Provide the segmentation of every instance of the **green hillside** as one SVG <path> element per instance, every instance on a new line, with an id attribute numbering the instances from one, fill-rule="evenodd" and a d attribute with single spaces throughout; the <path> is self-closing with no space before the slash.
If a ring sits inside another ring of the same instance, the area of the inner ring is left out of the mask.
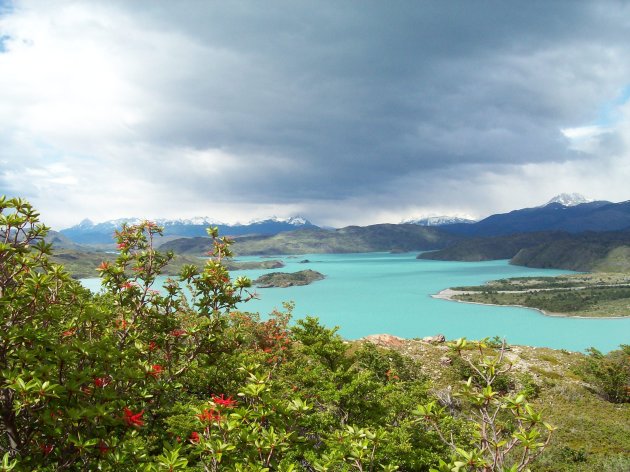
<path id="1" fill-rule="evenodd" d="M 469 262 L 475 262 L 488 260 L 509 259 L 516 255 L 521 249 L 535 247 L 561 239 L 568 237 L 568 233 L 556 232 L 544 232 L 540 233 L 524 233 L 506 236 L 466 239 L 459 240 L 440 250 L 420 254 L 418 258 L 422 259 L 439 260 L 453 260 Z"/>
<path id="2" fill-rule="evenodd" d="M 579 271 L 590 271 L 623 272 L 630 270 L 630 245 L 630 241 L 604 238 L 599 239 L 595 236 L 566 238 L 552 241 L 533 247 L 521 249 L 511 260 L 512 264 L 541 268 L 554 268 Z"/>
<path id="3" fill-rule="evenodd" d="M 438 229 L 409 224 L 381 224 L 364 227 L 352 226 L 335 230 L 327 230 L 316 228 L 311 228 L 281 233 L 271 236 L 258 236 L 234 238 L 234 252 L 239 255 L 305 254 L 312 253 L 347 253 L 393 251 L 416 251 L 442 248 L 460 238 L 449 235 Z M 161 250 L 171 250 L 179 254 L 205 254 L 211 247 L 211 240 L 207 238 L 187 238 L 168 242 L 161 246 Z"/>
<path id="4" fill-rule="evenodd" d="M 526 233 L 507 236 L 461 240 L 441 250 L 420 254 L 417 258 L 438 260 L 481 261 L 485 260 L 510 259 L 512 264 L 540 268 L 553 268 L 580 271 L 624 272 L 630 270 L 630 232 L 621 231 L 619 232 L 610 232 L 571 234 L 560 232 Z"/>

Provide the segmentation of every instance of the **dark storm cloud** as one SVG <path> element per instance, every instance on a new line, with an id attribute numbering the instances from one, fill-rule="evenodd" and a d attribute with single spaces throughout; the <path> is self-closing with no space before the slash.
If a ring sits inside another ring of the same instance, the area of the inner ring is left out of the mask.
<path id="1" fill-rule="evenodd" d="M 576 2 L 472 2 L 450 3 L 446 2 L 266 3 L 198 3 L 180 9 L 163 5 L 150 11 L 147 21 L 185 33 L 207 48 L 198 58 L 198 67 L 180 82 L 163 84 L 170 94 L 193 108 L 151 124 L 145 131 L 150 138 L 199 148 L 216 147 L 251 158 L 246 169 L 228 179 L 242 193 L 272 201 L 308 198 L 336 198 L 368 192 L 404 174 L 471 164 L 524 163 L 577 158 L 570 153 L 559 129 L 591 119 L 593 110 L 620 85 L 620 77 L 603 75 L 600 71 L 620 69 L 615 63 L 627 49 L 628 28 L 610 10 L 622 8 L 618 3 L 605 6 Z M 257 166 L 257 155 L 285 157 L 299 165 L 287 173 L 264 160 Z"/>
<path id="2" fill-rule="evenodd" d="M 374 2 L 244 2 L 168 1 L 63 2 L 65 9 L 36 1 L 23 3 L 42 18 L 68 13 L 44 24 L 52 36 L 32 43 L 39 46 L 51 37 L 107 54 L 116 71 L 102 85 L 117 84 L 109 93 L 117 107 L 106 110 L 104 124 L 68 136 L 45 124 L 58 155 L 72 156 L 56 167 L 56 182 L 86 180 L 79 173 L 101 166 L 111 178 L 124 175 L 126 189 L 133 188 L 134 178 L 158 192 L 189 196 L 189 202 L 262 203 L 310 209 L 326 220 L 326 206 L 335 201 L 334 219 L 345 209 L 349 223 L 362 205 L 391 214 L 404 201 L 426 209 L 465 199 L 470 205 L 464 209 L 482 214 L 497 208 L 492 199 L 512 197 L 510 187 L 480 194 L 479 186 L 496 184 L 490 179 L 540 178 L 547 170 L 528 171 L 526 167 L 576 162 L 581 176 L 584 162 L 601 169 L 601 156 L 627 152 L 628 141 L 614 128 L 597 138 L 597 150 L 572 142 L 562 130 L 596 124 L 601 105 L 613 101 L 630 81 L 629 5 L 623 2 Z M 6 142 L 14 149 L 27 134 L 19 127 L 25 118 Z M 0 183 L 19 180 L 6 172 L 0 175 Z M 4 40 L 5 55 L 11 56 L 11 42 Z M 10 35 L 20 31 L 21 23 L 16 22 Z M 82 64 L 75 60 L 71 65 L 81 72 Z M 15 110 L 30 109 L 16 101 Z M 582 182 L 576 177 L 564 185 Z"/>

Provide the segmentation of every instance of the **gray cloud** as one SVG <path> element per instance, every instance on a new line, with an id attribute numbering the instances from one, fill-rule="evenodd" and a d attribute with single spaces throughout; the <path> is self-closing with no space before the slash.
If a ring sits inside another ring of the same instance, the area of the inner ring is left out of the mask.
<path id="1" fill-rule="evenodd" d="M 5 50 L 0 53 L 0 73 L 26 77 L 26 83 L 0 78 L 0 118 L 10 123 L 0 135 L 0 189 L 28 195 L 56 220 L 73 222 L 75 214 L 65 217 L 46 203 L 60 197 L 74 213 L 120 216 L 124 213 L 207 213 L 218 217 L 247 219 L 255 211 L 304 212 L 324 223 L 363 223 L 386 218 L 397 220 L 414 212 L 464 212 L 478 215 L 546 200 L 550 195 L 532 195 L 531 186 L 553 193 L 563 191 L 602 192 L 602 158 L 628 157 L 627 115 L 620 106 L 620 120 L 592 147 L 576 146 L 561 130 L 597 124 L 602 105 L 615 99 L 630 82 L 629 5 L 618 2 L 460 2 L 312 2 L 96 2 L 16 2 L 13 10 L 0 17 L 0 30 Z M 107 192 L 114 185 L 118 199 L 85 198 L 86 191 Z M 621 185 L 593 197 L 625 198 Z M 513 182 L 523 178 L 523 193 L 515 196 Z M 556 175 L 545 174 L 550 165 Z"/>

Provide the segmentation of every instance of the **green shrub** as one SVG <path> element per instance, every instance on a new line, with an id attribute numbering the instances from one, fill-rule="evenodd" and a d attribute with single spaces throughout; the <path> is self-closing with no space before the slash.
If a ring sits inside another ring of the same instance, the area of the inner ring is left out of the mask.
<path id="1" fill-rule="evenodd" d="M 605 355 L 593 348 L 588 349 L 589 355 L 582 364 L 577 368 L 577 372 L 585 380 L 591 383 L 604 398 L 613 403 L 621 403 L 630 402 L 630 345 L 622 345 L 619 350 L 612 351 Z"/>

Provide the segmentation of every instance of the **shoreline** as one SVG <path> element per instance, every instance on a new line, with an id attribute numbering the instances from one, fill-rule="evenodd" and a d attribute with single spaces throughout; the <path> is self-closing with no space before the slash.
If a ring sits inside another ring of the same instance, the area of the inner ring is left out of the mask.
<path id="1" fill-rule="evenodd" d="M 587 319 L 596 319 L 618 320 L 630 318 L 630 316 L 588 316 L 574 315 L 563 313 L 548 312 L 539 308 L 515 304 L 498 304 L 479 302 L 469 301 L 454 299 L 453 297 L 457 295 L 472 293 L 474 292 L 458 291 L 448 288 L 442 290 L 436 294 L 431 295 L 432 298 L 461 303 L 502 307 L 516 307 L 534 310 L 545 316 L 552 317 L 568 318 Z"/>

